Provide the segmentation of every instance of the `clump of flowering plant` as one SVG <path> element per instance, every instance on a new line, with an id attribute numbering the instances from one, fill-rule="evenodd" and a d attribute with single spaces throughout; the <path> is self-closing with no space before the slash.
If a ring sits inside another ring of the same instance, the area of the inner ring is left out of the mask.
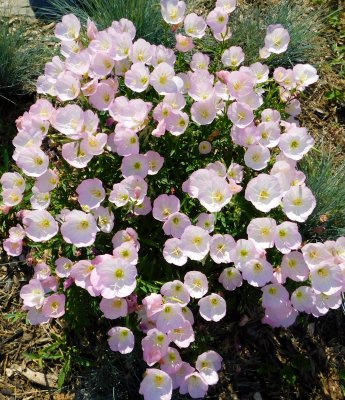
<path id="1" fill-rule="evenodd" d="M 90 20 L 85 33 L 74 15 L 66 15 L 56 27 L 55 34 L 61 41 L 61 57 L 55 56 L 37 82 L 38 101 L 17 121 L 18 135 L 13 139 L 15 170 L 1 176 L 3 209 L 13 225 L 3 247 L 10 256 L 18 256 L 29 249 L 30 260 L 35 259 L 33 278 L 20 291 L 30 324 L 43 324 L 69 313 L 73 307 L 73 292 L 78 288 L 97 300 L 102 317 L 115 321 L 108 340 L 111 350 L 126 354 L 141 345 L 147 369 L 139 390 L 145 399 L 170 399 L 175 389 L 194 398 L 204 397 L 209 386 L 217 383 L 222 357 L 214 349 L 199 354 L 193 366 L 184 360 L 198 333 L 196 318 L 217 322 L 226 316 L 227 300 L 221 289 L 232 292 L 246 284 L 262 290 L 263 322 L 275 327 L 292 325 L 300 311 L 319 316 L 341 305 L 341 295 L 345 288 L 345 237 L 323 243 L 303 243 L 298 224 L 305 222 L 315 208 L 315 198 L 304 182 L 305 177 L 296 164 L 313 146 L 314 140 L 296 118 L 300 112 L 299 94 L 319 78 L 312 65 L 297 65 L 291 69 L 277 68 L 273 71 L 260 61 L 244 67 L 245 55 L 240 47 L 228 46 L 230 32 L 229 16 L 237 4 L 232 0 L 218 0 L 206 20 L 193 13 L 185 16 L 185 2 L 176 0 L 161 0 L 162 16 L 176 33 L 176 50 L 153 45 L 136 36 L 135 26 L 128 20 L 114 21 L 110 27 L 100 32 Z M 269 27 L 258 61 L 285 52 L 289 43 L 289 33 L 280 24 Z M 212 34 L 219 44 L 212 55 L 202 53 L 202 37 Z"/>

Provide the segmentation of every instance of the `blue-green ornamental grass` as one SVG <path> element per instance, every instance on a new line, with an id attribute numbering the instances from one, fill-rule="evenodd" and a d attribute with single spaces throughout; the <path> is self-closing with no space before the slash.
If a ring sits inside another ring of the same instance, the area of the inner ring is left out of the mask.
<path id="1" fill-rule="evenodd" d="M 172 398 L 173 389 L 197 399 L 205 396 L 210 386 L 217 384 L 223 360 L 222 349 L 202 331 L 222 320 L 231 309 L 241 312 L 245 297 L 261 307 L 256 318 L 273 327 L 290 327 L 301 312 L 319 317 L 340 306 L 344 283 L 345 237 L 340 237 L 322 244 L 303 234 L 303 227 L 316 208 L 316 200 L 298 164 L 313 148 L 314 140 L 297 119 L 301 111 L 300 94 L 319 79 L 316 70 L 311 64 L 295 64 L 292 69 L 267 67 L 266 60 L 282 58 L 290 44 L 290 34 L 282 24 L 269 25 L 259 47 L 258 62 L 246 65 L 246 54 L 241 47 L 231 45 L 229 24 L 237 3 L 233 0 L 219 0 L 205 18 L 192 13 L 186 14 L 186 3 L 175 0 L 162 0 L 160 6 L 166 29 L 175 35 L 175 46 L 154 45 L 139 36 L 132 21 L 123 18 L 101 31 L 91 19 L 84 27 L 74 14 L 65 15 L 55 28 L 55 36 L 60 42 L 61 55 L 53 57 L 37 80 L 38 100 L 16 121 L 18 132 L 14 140 L 13 171 L 1 176 L 3 228 L 8 235 L 2 245 L 9 256 L 20 257 L 33 267 L 33 278 L 19 291 L 28 322 L 34 325 L 46 324 L 61 317 L 65 322 L 66 331 L 80 338 L 88 332 L 107 334 L 110 349 L 121 354 L 140 354 L 139 370 L 147 368 L 136 388 L 146 400 Z M 64 351 L 66 359 L 59 381 L 60 387 L 70 371 L 78 346 L 74 345 Z M 213 36 L 215 45 L 210 53 L 200 51 L 205 36 Z M 61 338 L 61 349 L 67 344 Z"/>

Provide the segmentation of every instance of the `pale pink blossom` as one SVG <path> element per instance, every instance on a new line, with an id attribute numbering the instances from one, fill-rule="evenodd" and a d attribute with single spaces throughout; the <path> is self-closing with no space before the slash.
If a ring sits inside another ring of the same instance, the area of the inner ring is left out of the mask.
<path id="1" fill-rule="evenodd" d="M 53 318 L 58 318 L 65 314 L 65 303 L 66 299 L 64 294 L 54 294 L 52 295 L 47 297 L 44 301 L 42 308 L 42 313 L 48 317 Z"/>
<path id="2" fill-rule="evenodd" d="M 247 280 L 250 285 L 257 287 L 263 286 L 269 282 L 273 279 L 273 269 L 270 263 L 263 259 L 252 259 L 245 264 L 242 268 L 242 275 L 244 280 Z"/>
<path id="3" fill-rule="evenodd" d="M 208 385 L 212 385 L 217 383 L 219 378 L 217 373 L 221 368 L 221 363 L 223 359 L 216 351 L 210 350 L 199 355 L 196 361 L 196 368 L 199 372 L 201 376 Z"/>
<path id="4" fill-rule="evenodd" d="M 250 180 L 248 184 L 245 192 L 245 196 L 246 200 L 251 201 L 254 206 L 260 211 L 267 212 L 276 207 L 280 204 L 282 195 L 282 190 L 278 179 L 274 176 L 266 174 L 261 174 L 256 177 Z"/>
<path id="5" fill-rule="evenodd" d="M 23 248 L 23 243 L 21 239 L 17 240 L 11 239 L 12 238 L 8 238 L 4 240 L 2 244 L 3 248 L 7 254 L 7 255 L 15 257 L 19 256 L 22 252 Z"/>
<path id="6" fill-rule="evenodd" d="M 56 235 L 58 231 L 58 225 L 57 223 L 50 213 L 45 210 L 36 210 L 32 211 L 26 211 L 23 220 L 23 224 L 25 228 L 25 232 L 28 237 L 32 240 L 36 242 L 42 242 L 46 241 L 50 239 Z"/>
<path id="7" fill-rule="evenodd" d="M 120 258 L 113 256 L 101 260 L 96 269 L 92 271 L 91 278 L 91 282 L 95 287 L 100 289 L 103 297 L 107 299 L 111 299 L 115 297 L 120 297 L 122 298 L 130 295 L 134 290 L 136 286 L 136 282 L 137 270 L 135 266 Z"/>
<path id="8" fill-rule="evenodd" d="M 41 308 L 44 302 L 44 290 L 42 285 L 40 281 L 36 279 L 31 279 L 28 284 L 23 286 L 20 292 L 20 296 L 23 300 L 24 305 L 30 307 L 34 307 L 37 309 Z"/>
<path id="9" fill-rule="evenodd" d="M 170 375 L 175 373 L 179 370 L 182 365 L 182 361 L 181 357 L 179 353 L 175 348 L 169 347 L 168 348 L 167 353 L 161 360 L 161 370 L 164 371 Z"/>
<path id="10" fill-rule="evenodd" d="M 127 354 L 133 351 L 134 345 L 134 341 L 135 341 L 133 332 L 129 329 L 125 327 L 121 327 L 117 326 L 109 330 L 108 333 L 109 337 L 108 342 L 109 346 L 112 351 L 117 351 L 123 354 Z"/>
<path id="11" fill-rule="evenodd" d="M 56 265 L 55 271 L 56 275 L 61 278 L 65 278 L 69 277 L 71 269 L 73 264 L 71 260 L 67 258 L 63 257 L 59 257 L 55 262 L 55 267 Z"/>
<path id="12" fill-rule="evenodd" d="M 265 46 L 269 52 L 277 54 L 283 53 L 287 50 L 290 40 L 290 36 L 287 30 L 282 27 L 281 25 L 276 27 L 271 25 L 267 29 L 267 33 L 265 39 Z"/>
<path id="13" fill-rule="evenodd" d="M 190 271 L 185 274 L 184 281 L 184 283 L 188 290 L 191 297 L 194 298 L 200 299 L 201 298 L 207 293 L 208 289 L 208 281 L 206 275 L 198 271 Z"/>
<path id="14" fill-rule="evenodd" d="M 211 11 L 207 16 L 206 20 L 207 24 L 211 29 L 213 33 L 218 33 L 222 32 L 228 21 L 228 15 L 224 9 L 220 7 L 217 7 Z"/>
<path id="15" fill-rule="evenodd" d="M 246 104 L 245 103 L 233 102 L 229 107 L 227 113 L 228 117 L 234 125 L 235 125 L 240 128 L 244 128 L 251 124 L 253 121 L 254 117 L 252 109 Z"/>
<path id="16" fill-rule="evenodd" d="M 182 325 L 178 328 L 176 328 L 168 332 L 168 336 L 169 340 L 173 342 L 180 348 L 187 348 L 193 341 L 194 343 L 195 337 L 194 332 L 191 323 L 187 320 L 185 320 Z M 179 373 L 179 371 L 176 372 Z"/>
<path id="17" fill-rule="evenodd" d="M 150 366 L 154 365 L 158 361 L 167 354 L 168 348 L 170 341 L 167 335 L 157 329 L 153 328 L 147 332 L 147 336 L 143 338 L 141 342 L 143 353 L 143 358 L 146 363 Z"/>
<path id="18" fill-rule="evenodd" d="M 128 177 L 133 175 L 138 176 L 142 178 L 146 177 L 148 173 L 148 162 L 144 154 L 132 154 L 127 156 L 123 157 L 121 167 L 121 171 L 123 176 L 127 178 Z"/>
<path id="19" fill-rule="evenodd" d="M 201 141 L 203 142 L 200 142 L 198 147 L 200 154 L 204 154 L 202 155 L 209 154 L 212 150 L 212 146 L 210 142 L 206 141 Z"/>
<path id="20" fill-rule="evenodd" d="M 221 59 L 223 64 L 227 67 L 236 67 L 240 65 L 244 60 L 245 57 L 242 48 L 237 46 L 233 46 L 223 52 L 222 57 Z"/>
<path id="21" fill-rule="evenodd" d="M 186 4 L 184 1 L 174 0 L 161 0 L 161 10 L 163 18 L 168 24 L 176 25 L 182 22 L 184 18 L 185 8 L 186 10 Z"/>
<path id="22" fill-rule="evenodd" d="M 56 27 L 55 28 L 55 36 L 62 41 L 72 41 L 78 39 L 81 26 L 80 23 L 79 19 L 73 14 L 67 14 L 69 15 L 64 15 L 62 18 L 62 22 L 57 23 Z"/>
<path id="23" fill-rule="evenodd" d="M 242 276 L 240 272 L 237 268 L 231 267 L 227 267 L 229 268 L 224 269 L 220 275 L 219 277 L 219 281 L 223 286 L 226 290 L 232 291 L 241 286 L 242 284 Z"/>
<path id="24" fill-rule="evenodd" d="M 226 303 L 224 299 L 217 294 L 214 293 L 204 297 L 198 301 L 200 315 L 207 321 L 218 321 L 223 318 L 226 314 Z"/>
<path id="25" fill-rule="evenodd" d="M 175 35 L 176 43 L 176 49 L 181 52 L 187 52 L 191 51 L 194 47 L 193 39 L 189 37 L 185 36 L 181 34 L 177 34 Z"/>
<path id="26" fill-rule="evenodd" d="M 181 244 L 181 240 L 177 238 L 171 238 L 166 241 L 164 245 L 163 252 L 163 256 L 165 260 L 169 263 L 179 266 L 180 266 L 184 265 L 187 261 L 187 257 L 183 252 Z"/>
<path id="27" fill-rule="evenodd" d="M 170 215 L 178 212 L 180 208 L 180 203 L 179 199 L 175 196 L 173 195 L 169 195 L 163 194 L 159 196 L 154 200 L 152 214 L 154 218 L 160 221 L 165 221 Z"/>
<path id="28" fill-rule="evenodd" d="M 292 186 L 288 191 L 282 198 L 283 211 L 289 219 L 299 222 L 305 222 L 312 213 L 316 205 L 316 200 L 310 189 L 305 186 Z"/>
<path id="29" fill-rule="evenodd" d="M 156 369 L 152 368 L 146 370 L 144 378 L 140 384 L 139 393 L 143 395 L 145 400 L 170 400 L 172 395 L 172 380 L 170 376 L 166 372 Z"/>
<path id="30" fill-rule="evenodd" d="M 231 235 L 227 234 L 223 235 L 217 234 L 212 236 L 211 240 L 210 249 L 210 255 L 213 261 L 218 264 L 223 263 L 228 263 L 232 262 L 230 252 L 236 245 L 235 241 Z"/>
<path id="31" fill-rule="evenodd" d="M 288 254 L 292 250 L 296 250 L 300 248 L 302 242 L 302 238 L 298 230 L 298 225 L 292 222 L 286 221 L 276 227 L 274 237 L 274 243 L 276 247 L 280 252 L 284 254 Z"/>
<path id="32" fill-rule="evenodd" d="M 174 237 L 175 238 L 180 238 L 182 235 L 184 231 L 187 226 L 191 225 L 191 222 L 189 218 L 184 214 L 179 212 L 175 212 L 175 213 L 169 215 L 168 217 L 165 221 L 163 227 L 164 232 L 166 235 L 170 235 Z"/>
<path id="33" fill-rule="evenodd" d="M 214 231 L 215 218 L 213 214 L 201 213 L 198 217 L 197 219 L 196 226 L 198 226 L 210 233 Z"/>
<path id="34" fill-rule="evenodd" d="M 193 38 L 201 38 L 205 35 L 205 31 L 207 27 L 205 20 L 200 16 L 194 13 L 191 13 L 186 16 L 184 20 L 184 29 L 187 35 Z"/>
<path id="35" fill-rule="evenodd" d="M 146 158 L 148 162 L 148 175 L 156 175 L 162 167 L 164 162 L 164 157 L 163 157 L 157 152 L 149 150 L 145 155 Z"/>
<path id="36" fill-rule="evenodd" d="M 301 286 L 292 292 L 291 297 L 291 302 L 292 304 L 295 309 L 301 312 L 305 312 L 310 313 L 316 301 L 315 293 L 314 292 L 312 288 L 308 286 Z"/>
<path id="37" fill-rule="evenodd" d="M 103 187 L 102 183 L 99 179 L 95 178 L 93 179 L 86 179 L 81 182 L 76 189 L 78 196 L 78 201 L 81 206 L 84 210 L 89 211 L 96 208 L 100 206 L 101 202 L 105 199 L 105 191 Z"/>
<path id="38" fill-rule="evenodd" d="M 77 210 L 73 210 L 65 216 L 65 219 L 61 226 L 61 233 L 65 241 L 79 247 L 85 247 L 89 246 L 95 242 L 96 235 L 99 230 L 96 223 L 95 218 L 90 214 Z"/>

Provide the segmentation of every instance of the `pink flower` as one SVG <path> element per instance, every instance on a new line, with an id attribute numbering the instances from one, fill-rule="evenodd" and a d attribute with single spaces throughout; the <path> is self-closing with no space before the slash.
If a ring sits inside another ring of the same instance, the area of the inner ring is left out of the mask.
<path id="1" fill-rule="evenodd" d="M 55 85 L 56 95 L 60 101 L 67 101 L 72 100 L 77 98 L 80 92 L 81 87 L 79 78 L 81 77 L 77 78 L 72 72 L 66 71 L 59 76 L 57 81 Z"/>
<path id="2" fill-rule="evenodd" d="M 78 38 L 81 25 L 79 20 L 74 14 L 63 15 L 62 21 L 61 23 L 57 23 L 57 24 L 55 28 L 55 36 L 62 41 L 72 41 Z"/>
<path id="3" fill-rule="evenodd" d="M 91 296 L 95 297 L 100 294 L 100 290 L 95 289 L 91 283 L 90 279 L 92 271 L 96 268 L 89 260 L 81 260 L 73 265 L 70 272 L 70 276 L 74 281 L 76 285 L 87 290 Z"/>
<path id="4" fill-rule="evenodd" d="M 221 59 L 223 64 L 227 67 L 236 67 L 240 65 L 244 60 L 245 56 L 243 51 L 241 47 L 235 46 L 233 46 L 223 52 L 222 57 Z"/>
<path id="5" fill-rule="evenodd" d="M 299 87 L 302 89 L 316 82 L 319 78 L 318 74 L 317 76 L 317 71 L 314 67 L 309 64 L 298 64 L 293 67 L 293 71 L 295 79 Z"/>
<path id="6" fill-rule="evenodd" d="M 181 306 L 185 306 L 189 303 L 190 299 L 190 296 L 187 288 L 181 281 L 175 280 L 174 281 L 163 284 L 160 291 L 163 296 L 165 296 L 165 299 L 169 302 L 180 304 Z"/>
<path id="7" fill-rule="evenodd" d="M 96 178 L 92 179 L 87 179 L 82 181 L 77 187 L 76 191 L 78 195 L 78 199 L 79 203 L 84 210 L 88 211 L 96 208 L 100 206 L 101 202 L 105 199 L 105 191 L 100 180 Z"/>
<path id="8" fill-rule="evenodd" d="M 209 154 L 212 150 L 212 146 L 210 142 L 206 141 L 201 141 L 203 142 L 200 142 L 198 147 L 200 154 Z"/>
<path id="9" fill-rule="evenodd" d="M 205 20 L 201 17 L 195 14 L 196 13 L 191 13 L 186 16 L 184 20 L 184 29 L 187 35 L 193 38 L 201 38 L 205 35 L 205 31 L 207 26 Z"/>
<path id="10" fill-rule="evenodd" d="M 202 377 L 198 372 L 194 372 L 190 374 L 185 376 L 185 380 L 186 384 L 180 387 L 180 394 L 184 394 L 188 392 L 191 397 L 196 399 L 200 398 L 204 398 L 206 394 L 208 389 L 208 385 L 207 384 Z"/>
<path id="11" fill-rule="evenodd" d="M 280 284 L 274 283 L 275 284 L 270 284 L 265 286 L 261 289 L 263 293 L 262 299 L 262 303 L 263 307 L 268 308 L 266 307 L 273 308 L 278 308 L 280 307 L 289 300 L 289 293 L 285 288 L 285 287 Z"/>
<path id="12" fill-rule="evenodd" d="M 144 304 L 146 314 L 148 318 L 152 318 L 154 314 L 163 309 L 163 298 L 160 294 L 152 293 L 144 298 L 142 301 L 143 306 Z"/>
<path id="13" fill-rule="evenodd" d="M 22 240 L 21 240 L 8 238 L 4 240 L 2 246 L 5 251 L 9 256 L 13 256 L 14 257 L 19 256 L 22 252 L 23 248 L 23 244 Z"/>
<path id="14" fill-rule="evenodd" d="M 117 351 L 123 354 L 127 354 L 133 351 L 134 345 L 134 336 L 131 330 L 125 327 L 121 327 L 117 326 L 109 330 L 108 333 L 109 336 L 108 343 L 112 351 Z"/>
<path id="15" fill-rule="evenodd" d="M 55 271 L 56 275 L 61 278 L 65 278 L 69 276 L 73 264 L 71 260 L 67 258 L 63 257 L 59 257 L 55 262 L 55 267 L 56 265 Z"/>
<path id="16" fill-rule="evenodd" d="M 301 222 L 305 222 L 312 213 L 316 206 L 316 202 L 315 198 L 310 189 L 305 186 L 292 186 L 288 191 L 283 197 L 282 201 L 283 207 L 284 212 L 288 218 L 294 221 Z"/>
<path id="17" fill-rule="evenodd" d="M 64 221 L 61 226 L 61 233 L 65 241 L 79 247 L 85 247 L 89 246 L 95 242 L 96 235 L 99 230 L 97 226 L 96 222 L 94 218 L 91 214 L 87 214 L 78 210 L 74 210 L 67 214 Z"/>
<path id="18" fill-rule="evenodd" d="M 118 318 L 127 316 L 128 312 L 128 307 L 127 302 L 125 299 L 116 297 L 115 298 L 109 299 L 103 298 L 101 301 L 99 306 L 105 317 L 105 318 L 112 319 L 116 319 Z"/>
<path id="19" fill-rule="evenodd" d="M 216 7 L 224 8 L 223 9 L 224 11 L 229 14 L 233 12 L 236 8 L 236 4 L 237 0 L 217 0 L 216 3 Z"/>
<path id="20" fill-rule="evenodd" d="M 58 231 L 58 225 L 54 218 L 52 217 L 50 213 L 44 210 L 36 210 L 34 211 L 27 211 L 23 219 L 23 224 L 25 228 L 25 232 L 28 237 L 32 240 L 36 242 L 42 242 L 46 241 L 50 239 L 56 235 Z"/>
<path id="21" fill-rule="evenodd" d="M 42 285 L 40 281 L 35 279 L 31 279 L 28 284 L 23 286 L 20 292 L 20 296 L 23 300 L 24 305 L 30 307 L 34 307 L 37 309 L 41 308 L 44 302 L 44 290 Z"/>
<path id="22" fill-rule="evenodd" d="M 64 294 L 54 294 L 52 295 L 47 297 L 44 301 L 42 309 L 42 313 L 48 317 L 53 318 L 58 318 L 65 314 L 65 303 L 66 299 Z"/>
<path id="23" fill-rule="evenodd" d="M 275 245 L 279 251 L 285 254 L 289 253 L 292 250 L 296 250 L 301 246 L 302 238 L 298 230 L 297 224 L 292 222 L 286 221 L 276 227 L 275 235 L 274 239 Z"/>
<path id="24" fill-rule="evenodd" d="M 175 348 L 169 347 L 168 348 L 167 353 L 161 360 L 161 370 L 166 372 L 169 374 L 173 374 L 175 373 L 181 368 L 182 364 L 182 360 L 179 353 Z"/>
<path id="25" fill-rule="evenodd" d="M 257 287 L 263 286 L 269 282 L 273 279 L 273 270 L 272 265 L 263 259 L 253 259 L 248 261 L 242 269 L 242 273 L 243 279 L 247 280 L 250 285 Z"/>
<path id="26" fill-rule="evenodd" d="M 21 193 L 25 191 L 25 179 L 19 173 L 15 172 L 6 172 L 1 176 L 0 181 L 1 184 L 3 189 L 9 189 L 18 188 Z"/>
<path id="27" fill-rule="evenodd" d="M 190 225 L 192 226 L 187 226 L 183 233 L 181 237 L 181 245 L 183 253 L 188 257 L 193 260 L 199 261 L 203 259 L 208 253 L 210 248 L 210 237 L 207 231 L 199 227 Z"/>
<path id="28" fill-rule="evenodd" d="M 340 267 L 337 265 L 325 263 L 315 267 L 310 267 L 310 274 L 311 284 L 314 290 L 325 293 L 327 295 L 332 295 L 342 290 L 343 284 L 343 276 Z"/>
<path id="29" fill-rule="evenodd" d="M 242 285 L 242 276 L 240 272 L 237 268 L 231 267 L 227 267 L 229 268 L 224 269 L 220 276 L 219 277 L 219 282 L 222 283 L 223 287 L 227 290 L 233 291 L 234 290 Z"/>
<path id="30" fill-rule="evenodd" d="M 192 120 L 198 124 L 201 125 L 207 125 L 211 124 L 216 117 L 217 109 L 216 111 L 215 101 L 213 97 L 210 97 L 209 99 L 202 101 L 198 101 L 192 104 L 191 111 Z"/>
<path id="31" fill-rule="evenodd" d="M 208 15 L 206 20 L 207 24 L 212 30 L 214 33 L 218 33 L 222 32 L 228 21 L 228 16 L 224 9 L 219 7 L 217 7 L 211 11 Z"/>
<path id="32" fill-rule="evenodd" d="M 42 175 L 47 171 L 49 163 L 49 158 L 40 148 L 32 147 L 30 148 L 22 148 L 19 152 L 17 158 L 17 163 L 18 167 L 22 169 L 25 174 L 32 177 L 38 177 Z"/>
<path id="33" fill-rule="evenodd" d="M 180 266 L 184 265 L 187 261 L 187 257 L 183 252 L 181 244 L 181 240 L 177 238 L 171 238 L 173 239 L 168 239 L 165 243 L 163 250 L 163 256 L 165 260 L 169 263 L 179 266 Z"/>
<path id="34" fill-rule="evenodd" d="M 184 231 L 187 226 L 191 225 L 191 223 L 188 217 L 184 214 L 179 212 L 174 212 L 176 213 L 171 214 L 164 223 L 163 228 L 164 232 L 166 235 L 170 235 L 176 238 L 181 238 L 182 235 Z"/>
<path id="35" fill-rule="evenodd" d="M 308 286 L 301 286 L 292 292 L 291 297 L 291 302 L 292 304 L 295 309 L 301 312 L 305 312 L 310 313 L 313 307 L 316 302 L 316 299 L 315 294 L 312 288 Z"/>
<path id="36" fill-rule="evenodd" d="M 277 26 L 271 25 L 267 29 L 267 33 L 265 39 L 265 47 L 269 52 L 279 54 L 284 52 L 287 50 L 290 40 L 289 32 L 280 25 Z"/>
<path id="37" fill-rule="evenodd" d="M 44 193 L 52 191 L 57 185 L 59 181 L 58 176 L 56 172 L 50 169 L 48 169 L 44 174 L 40 176 L 36 179 L 35 186 L 38 190 L 40 192 Z"/>
<path id="38" fill-rule="evenodd" d="M 193 41 L 192 38 L 185 36 L 181 34 L 177 34 L 175 35 L 176 43 L 176 49 L 181 52 L 186 52 L 191 51 L 194 47 Z"/>
<path id="39" fill-rule="evenodd" d="M 303 256 L 300 252 L 296 251 L 292 251 L 289 253 L 284 255 L 282 260 L 281 267 L 283 277 L 288 277 L 293 280 L 298 282 L 307 281 L 309 274 L 309 270 L 307 265 L 304 260 Z"/>
<path id="40" fill-rule="evenodd" d="M 183 21 L 186 7 L 186 5 L 184 1 L 172 0 L 161 0 L 161 10 L 163 19 L 169 24 L 176 25 Z"/>
<path id="41" fill-rule="evenodd" d="M 240 128 L 244 128 L 251 124 L 253 122 L 254 116 L 252 111 L 250 107 L 246 104 L 245 103 L 233 102 L 228 109 L 227 113 L 228 117 L 232 122 L 235 125 Z"/>
<path id="42" fill-rule="evenodd" d="M 134 290 L 136 286 L 136 282 L 137 270 L 135 266 L 120 258 L 110 257 L 101 260 L 96 269 L 92 271 L 91 282 L 94 286 L 100 289 L 103 297 L 107 299 L 111 299 L 116 297 L 120 297 L 122 298 L 130 295 Z"/>
<path id="43" fill-rule="evenodd" d="M 150 72 L 143 62 L 137 62 L 132 65 L 130 70 L 125 73 L 125 83 L 128 88 L 135 92 L 140 93 L 146 90 L 149 86 Z"/>
<path id="44" fill-rule="evenodd" d="M 254 206 L 260 211 L 267 212 L 276 207 L 280 204 L 282 193 L 281 187 L 277 178 L 273 176 L 266 174 L 261 174 L 256 177 L 250 180 L 248 184 L 245 192 L 245 196 L 246 200 L 251 201 Z"/>
<path id="45" fill-rule="evenodd" d="M 170 400 L 172 395 L 172 380 L 170 376 L 165 372 L 157 369 L 152 368 L 146 370 L 144 378 L 140 385 L 139 393 L 143 395 L 145 400 Z"/>
<path id="46" fill-rule="evenodd" d="M 274 219 L 270 218 L 255 218 L 248 224 L 247 230 L 248 238 L 254 241 L 257 246 L 264 249 L 273 247 L 274 241 L 274 237 L 276 230 L 276 223 Z"/>
<path id="47" fill-rule="evenodd" d="M 305 128 L 291 128 L 285 133 L 280 136 L 279 143 L 279 148 L 281 149 L 285 156 L 294 160 L 299 160 L 312 148 L 314 144 L 314 140 L 307 132 Z"/>
<path id="48" fill-rule="evenodd" d="M 73 104 L 69 104 L 62 108 L 57 109 L 53 114 L 51 118 L 51 123 L 54 128 L 65 135 L 78 138 L 80 136 L 80 132 L 83 126 L 84 122 L 84 113 L 82 109 L 77 105 Z"/>
<path id="49" fill-rule="evenodd" d="M 167 334 L 170 330 L 178 328 L 183 325 L 185 319 L 182 314 L 181 308 L 182 308 L 179 304 L 173 303 L 165 303 L 161 311 L 159 311 L 154 315 L 154 319 L 156 323 L 157 329 Z"/>
<path id="50" fill-rule="evenodd" d="M 226 302 L 222 297 L 214 293 L 204 297 L 198 301 L 200 315 L 207 321 L 218 321 L 223 318 L 226 314 Z"/>
<path id="51" fill-rule="evenodd" d="M 147 64 L 150 62 L 152 55 L 152 48 L 150 43 L 145 40 L 140 38 L 135 42 L 131 48 L 131 50 L 129 56 L 130 60 L 135 64 L 136 63 L 143 63 Z"/>
<path id="52" fill-rule="evenodd" d="M 267 147 L 265 147 L 259 144 L 254 144 L 249 146 L 244 156 L 244 160 L 246 165 L 250 168 L 255 169 L 253 170 L 259 171 L 267 167 L 268 164 L 270 160 L 270 152 Z"/>
<path id="53" fill-rule="evenodd" d="M 191 297 L 194 298 L 200 299 L 201 298 L 207 293 L 208 289 L 208 281 L 206 275 L 198 271 L 190 271 L 185 274 L 184 281 L 184 283 L 188 290 Z"/>
<path id="54" fill-rule="evenodd" d="M 123 157 L 121 167 L 121 171 L 123 176 L 125 177 L 129 177 L 134 175 L 139 177 L 144 178 L 147 176 L 148 172 L 148 163 L 146 158 L 145 155 L 141 154 L 133 154 Z"/>
<path id="55" fill-rule="evenodd" d="M 217 234 L 211 238 L 210 251 L 210 255 L 213 261 L 218 264 L 223 263 L 231 263 L 231 257 L 230 252 L 236 245 L 235 241 L 231 235 L 227 234 L 223 235 Z"/>
<path id="56" fill-rule="evenodd" d="M 175 76 L 174 68 L 170 65 L 164 62 L 163 62 L 156 66 L 152 72 L 150 78 L 150 83 L 157 92 L 157 93 L 161 95 L 169 93 L 175 93 L 180 91 L 178 90 L 182 87 L 183 83 L 181 79 Z"/>
<path id="57" fill-rule="evenodd" d="M 148 162 L 148 175 L 156 175 L 162 167 L 164 162 L 164 158 L 157 152 L 149 150 L 145 155 L 146 158 Z"/>
<path id="58" fill-rule="evenodd" d="M 221 363 L 223 359 L 217 352 L 210 350 L 199 355 L 196 362 L 196 368 L 205 382 L 209 385 L 217 384 L 219 378 L 217 373 L 221 368 Z"/>
<path id="59" fill-rule="evenodd" d="M 176 197 L 177 196 L 164 194 L 159 196 L 154 200 L 152 214 L 154 218 L 160 221 L 166 221 L 170 215 L 171 215 L 178 212 L 180 208 L 180 202 L 178 198 Z"/>
<path id="60" fill-rule="evenodd" d="M 197 221 L 196 226 L 198 226 L 210 233 L 213 232 L 214 228 L 215 218 L 213 214 L 202 213 L 197 217 Z"/>
<path id="61" fill-rule="evenodd" d="M 148 331 L 146 337 L 142 339 L 141 345 L 142 343 L 143 357 L 144 361 L 150 366 L 154 365 L 158 361 L 167 354 L 170 341 L 166 334 L 154 328 Z"/>
<path id="62" fill-rule="evenodd" d="M 185 320 L 182 325 L 178 328 L 172 329 L 172 330 L 168 332 L 168 336 L 169 340 L 173 341 L 179 348 L 187 348 L 195 339 L 194 332 L 191 323 L 187 320 Z M 177 373 L 179 372 L 178 370 Z"/>

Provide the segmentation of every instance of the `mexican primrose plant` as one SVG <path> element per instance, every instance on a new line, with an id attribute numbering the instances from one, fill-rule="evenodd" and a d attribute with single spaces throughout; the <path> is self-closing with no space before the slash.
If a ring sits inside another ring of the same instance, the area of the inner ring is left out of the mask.
<path id="1" fill-rule="evenodd" d="M 295 118 L 301 112 L 299 98 L 302 92 L 319 78 L 312 65 L 296 65 L 291 69 L 277 68 L 271 71 L 262 60 L 278 56 L 288 48 L 290 34 L 280 25 L 270 25 L 256 63 L 244 67 L 245 54 L 240 47 L 228 46 L 230 35 L 229 17 L 236 7 L 235 0 L 219 0 L 205 20 L 194 13 L 185 16 L 185 2 L 175 0 L 161 0 L 162 16 L 176 35 L 176 49 L 153 45 L 140 38 L 135 39 L 136 28 L 129 20 L 114 21 L 110 27 L 100 32 L 90 19 L 85 32 L 74 14 L 66 15 L 56 26 L 55 35 L 61 42 L 61 57 L 55 56 L 37 81 L 38 100 L 17 122 L 18 133 L 14 139 L 14 171 L 2 175 L 2 212 L 13 225 L 3 246 L 8 255 L 22 257 L 35 268 L 33 278 L 20 291 L 30 324 L 44 324 L 56 318 L 67 317 L 73 306 L 73 291 L 77 286 L 91 297 L 100 299 L 99 308 L 104 317 L 113 321 L 115 326 L 108 331 L 110 348 L 125 355 L 141 342 L 144 360 L 148 366 L 139 390 L 145 399 L 171 399 L 173 388 L 194 398 L 205 397 L 209 386 L 217 383 L 222 357 L 213 349 L 197 356 L 194 366 L 182 359 L 198 333 L 193 320 L 197 312 L 206 321 L 220 321 L 227 313 L 226 291 L 235 291 L 243 285 L 258 288 L 264 313 L 262 322 L 275 327 L 289 327 L 301 312 L 318 317 L 341 305 L 341 295 L 345 288 L 345 238 L 319 243 L 304 243 L 298 228 L 313 212 L 316 201 L 296 163 L 313 148 L 314 140 Z M 204 35 L 213 35 L 218 44 L 210 56 L 201 52 Z"/>

